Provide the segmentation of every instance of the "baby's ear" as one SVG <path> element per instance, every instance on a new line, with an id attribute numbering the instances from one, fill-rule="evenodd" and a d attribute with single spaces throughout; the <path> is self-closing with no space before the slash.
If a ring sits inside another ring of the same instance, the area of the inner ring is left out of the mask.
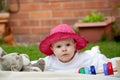
<path id="1" fill-rule="evenodd" d="M 74 45 L 76 48 L 77 45 L 75 41 Z"/>
<path id="2" fill-rule="evenodd" d="M 54 47 L 50 46 L 50 49 L 53 50 L 53 48 Z"/>

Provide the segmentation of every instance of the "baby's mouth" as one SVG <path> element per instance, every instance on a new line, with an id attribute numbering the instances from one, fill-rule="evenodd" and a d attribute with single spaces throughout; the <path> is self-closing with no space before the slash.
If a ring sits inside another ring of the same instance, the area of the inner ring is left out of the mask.
<path id="1" fill-rule="evenodd" d="M 69 54 L 63 54 L 63 56 L 67 56 Z"/>

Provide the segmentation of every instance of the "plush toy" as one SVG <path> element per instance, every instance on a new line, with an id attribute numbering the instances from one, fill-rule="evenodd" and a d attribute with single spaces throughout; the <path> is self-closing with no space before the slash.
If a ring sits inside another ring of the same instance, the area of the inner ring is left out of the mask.
<path id="1" fill-rule="evenodd" d="M 39 64 L 38 66 L 36 62 L 33 66 L 30 62 L 30 60 L 28 55 L 24 54 L 12 53 L 8 53 L 10 54 L 6 54 L 0 57 L 1 70 L 4 71 L 43 71 L 44 69 L 44 61 L 43 60 L 39 60 Z"/>

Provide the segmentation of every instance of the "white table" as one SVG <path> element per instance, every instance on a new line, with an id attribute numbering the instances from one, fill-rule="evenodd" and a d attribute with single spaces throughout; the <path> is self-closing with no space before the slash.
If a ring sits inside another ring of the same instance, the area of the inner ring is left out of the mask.
<path id="1" fill-rule="evenodd" d="M 109 76 L 99 75 L 92 75 L 88 74 L 90 75 L 85 74 L 71 73 L 67 73 L 53 72 L 17 72 L 5 71 L 1 71 L 0 74 L 0 80 L 120 80 L 120 77 Z"/>

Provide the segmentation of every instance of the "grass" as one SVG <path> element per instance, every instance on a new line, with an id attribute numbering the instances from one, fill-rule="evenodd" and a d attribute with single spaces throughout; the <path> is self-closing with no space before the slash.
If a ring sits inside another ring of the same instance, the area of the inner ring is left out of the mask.
<path id="1" fill-rule="evenodd" d="M 40 53 L 42 52 L 39 51 L 39 50 L 37 45 L 27 46 L 11 46 L 3 45 L 2 47 L 7 53 L 18 52 L 20 54 L 24 53 L 29 55 L 30 59 L 33 60 L 39 59 L 41 57 L 45 57 L 45 55 Z"/>
<path id="2" fill-rule="evenodd" d="M 110 41 L 109 42 L 107 41 L 103 42 L 100 42 L 92 44 L 93 43 L 88 44 L 88 46 L 84 49 L 82 51 L 90 49 L 92 49 L 90 48 L 96 45 L 99 45 L 100 46 L 100 50 L 102 54 L 103 54 L 107 57 L 109 58 L 116 57 L 120 57 L 120 42 Z"/>
<path id="3" fill-rule="evenodd" d="M 79 51 L 81 52 L 85 50 L 92 49 L 90 48 L 96 45 L 99 45 L 100 47 L 100 49 L 101 53 L 105 55 L 109 58 L 116 57 L 120 57 L 120 42 L 108 41 L 110 42 L 103 42 L 93 43 L 89 43 L 87 47 L 82 50 Z M 40 52 L 37 45 L 23 46 L 13 46 L 3 45 L 1 46 L 7 53 L 18 52 L 20 54 L 24 53 L 29 55 L 29 56 L 31 60 L 35 60 L 41 58 L 41 57 L 45 57 L 45 55 Z"/>

